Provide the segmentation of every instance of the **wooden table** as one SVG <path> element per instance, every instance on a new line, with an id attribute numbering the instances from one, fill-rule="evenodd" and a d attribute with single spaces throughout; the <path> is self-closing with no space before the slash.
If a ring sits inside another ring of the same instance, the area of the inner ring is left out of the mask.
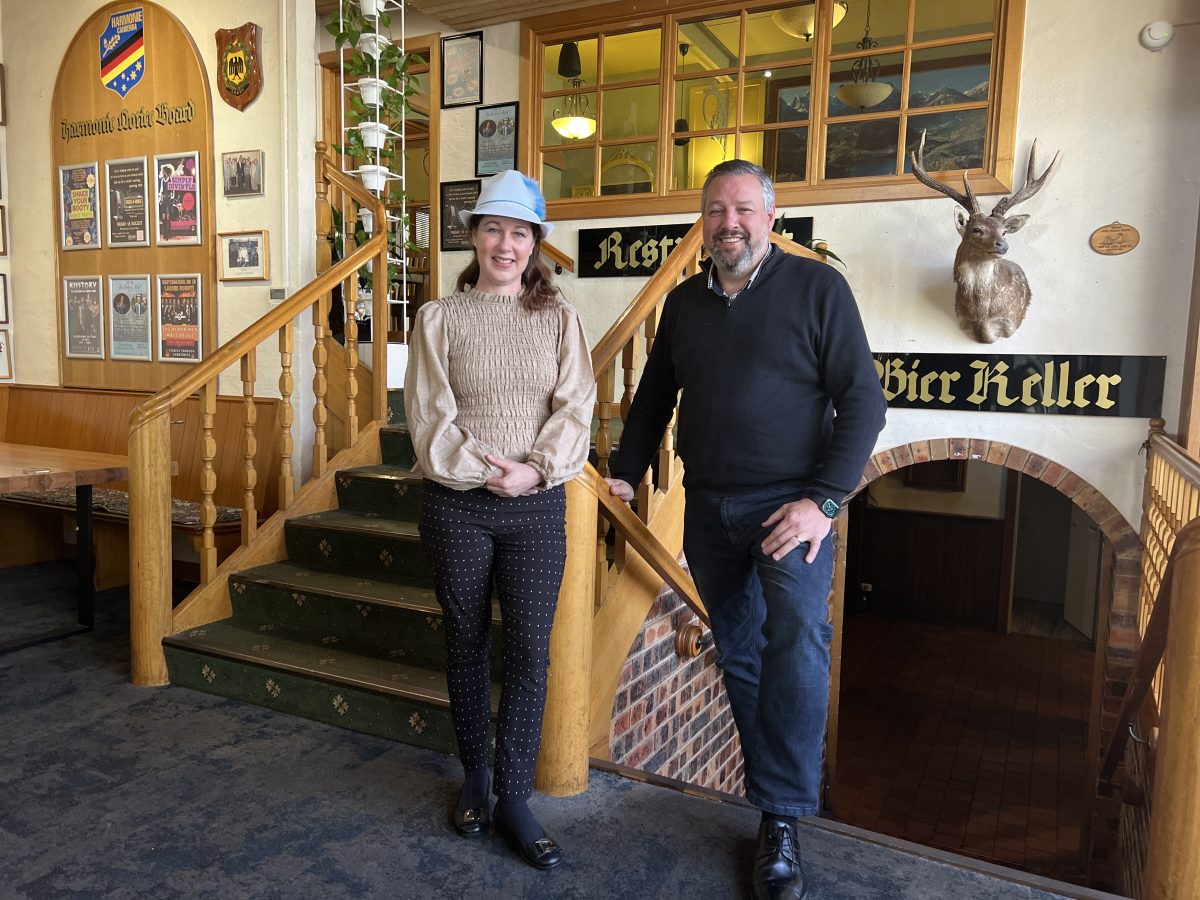
<path id="1" fill-rule="evenodd" d="M 31 637 L 0 644 L 0 653 L 6 652 L 89 631 L 93 628 L 94 606 L 92 528 L 92 485 L 104 483 L 128 481 L 128 459 L 123 456 L 20 444 L 0 443 L 0 492 L 52 490 L 75 486 L 76 494 L 77 557 L 78 583 L 78 624 L 50 631 Z"/>

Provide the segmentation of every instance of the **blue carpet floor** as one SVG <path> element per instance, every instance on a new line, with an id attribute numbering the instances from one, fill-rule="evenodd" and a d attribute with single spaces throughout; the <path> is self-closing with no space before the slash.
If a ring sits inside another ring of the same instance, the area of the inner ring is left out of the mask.
<path id="1" fill-rule="evenodd" d="M 0 897 L 7 898 L 541 898 L 743 898 L 758 812 L 736 803 L 718 802 L 593 770 L 589 792 L 573 798 L 534 797 L 533 808 L 567 854 L 563 866 L 546 874 L 527 867 L 495 836 L 469 842 L 454 835 L 447 822 L 460 771 L 453 758 L 181 688 L 135 688 L 128 683 L 127 595 L 115 590 L 98 597 L 96 632 L 0 656 Z M 818 822 L 800 829 L 812 900 L 1048 898 L 1056 896 L 979 867 L 967 869 L 858 836 L 851 830 Z M 49 607 L 57 603 L 71 620 L 71 570 L 42 565 L 0 575 L 0 640 L 20 630 L 12 618 L 30 603 L 30 582 Z M 1063 885 L 1066 896 L 1102 897 Z"/>

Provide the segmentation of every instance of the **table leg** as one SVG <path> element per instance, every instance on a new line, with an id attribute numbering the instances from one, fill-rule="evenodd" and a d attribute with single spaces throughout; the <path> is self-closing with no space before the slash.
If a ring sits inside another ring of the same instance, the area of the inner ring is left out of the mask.
<path id="1" fill-rule="evenodd" d="M 92 514 L 92 485 L 86 484 L 76 486 L 77 559 L 78 571 L 78 623 L 90 631 L 94 625 L 94 580 L 93 576 L 94 564 Z"/>

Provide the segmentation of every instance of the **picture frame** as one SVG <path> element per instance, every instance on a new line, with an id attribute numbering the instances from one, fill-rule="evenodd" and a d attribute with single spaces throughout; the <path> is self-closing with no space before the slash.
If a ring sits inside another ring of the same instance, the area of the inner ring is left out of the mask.
<path id="1" fill-rule="evenodd" d="M 480 177 L 489 176 L 508 169 L 516 169 L 517 142 L 519 131 L 519 102 L 514 102 L 477 107 L 475 129 L 475 176 Z"/>
<path id="2" fill-rule="evenodd" d="M 223 282 L 269 280 L 269 233 L 265 230 L 253 230 L 249 231 L 227 232 L 218 234 L 218 251 L 220 271 L 219 280 Z"/>
<path id="3" fill-rule="evenodd" d="M 107 246 L 111 248 L 118 247 L 142 247 L 150 245 L 149 222 L 149 189 L 146 156 L 106 160 L 105 165 L 107 203 L 105 221 Z"/>
<path id="4" fill-rule="evenodd" d="M 440 251 L 453 251 L 470 250 L 469 230 L 460 220 L 458 214 L 461 210 L 474 208 L 479 196 L 482 182 L 478 179 L 444 182 L 439 186 L 440 208 Z"/>
<path id="5" fill-rule="evenodd" d="M 7 208 L 4 206 L 0 206 L 0 257 L 8 256 L 8 239 L 7 216 Z"/>
<path id="6" fill-rule="evenodd" d="M 966 461 L 957 459 L 942 459 L 904 467 L 904 485 L 915 489 L 950 492 L 965 492 L 966 476 Z"/>
<path id="7" fill-rule="evenodd" d="M 102 278 L 98 275 L 68 276 L 62 279 L 63 327 L 65 342 L 65 357 L 71 358 L 103 360 L 105 356 L 104 337 L 104 312 Z"/>
<path id="8" fill-rule="evenodd" d="M 0 326 L 5 325 L 11 325 L 11 307 L 7 273 L 0 273 Z"/>
<path id="9" fill-rule="evenodd" d="M 110 359 L 117 360 L 151 361 L 153 340 L 151 282 L 150 274 L 134 275 L 108 275 L 109 310 L 108 308 Z"/>
<path id="10" fill-rule="evenodd" d="M 187 151 L 182 153 L 158 154 L 154 156 L 156 214 L 155 243 L 159 246 L 197 245 L 201 243 L 201 220 L 200 163 L 198 151 Z"/>
<path id="11" fill-rule="evenodd" d="M 442 108 L 476 105 L 482 103 L 483 65 L 483 34 L 481 30 L 441 38 L 441 60 Z"/>
<path id="12" fill-rule="evenodd" d="M 60 242 L 64 251 L 101 249 L 100 217 L 97 162 L 59 165 L 60 217 Z"/>
<path id="13" fill-rule="evenodd" d="M 4 65 L 0 63 L 0 126 L 7 126 L 7 110 L 6 87 Z"/>
<path id="14" fill-rule="evenodd" d="M 5 380 L 12 380 L 14 376 L 12 351 L 11 342 L 11 331 L 6 328 L 0 328 L 0 381 Z"/>
<path id="15" fill-rule="evenodd" d="M 157 345 L 156 357 L 159 362 L 180 363 L 190 363 L 200 361 L 202 357 L 203 316 L 201 275 L 197 273 L 156 275 L 155 306 L 155 320 L 157 324 Z"/>
<path id="16" fill-rule="evenodd" d="M 264 196 L 264 151 L 260 149 L 225 152 L 221 154 L 223 195 L 227 197 Z"/>

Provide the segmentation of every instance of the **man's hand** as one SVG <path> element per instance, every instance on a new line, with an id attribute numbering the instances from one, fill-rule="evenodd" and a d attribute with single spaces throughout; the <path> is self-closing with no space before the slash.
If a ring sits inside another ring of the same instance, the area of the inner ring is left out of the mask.
<path id="1" fill-rule="evenodd" d="M 762 544 L 763 553 L 778 561 L 802 543 L 809 542 L 809 549 L 804 561 L 811 564 L 817 557 L 821 542 L 831 530 L 832 522 L 811 499 L 804 499 L 784 504 L 763 522 L 763 526 L 775 526 Z"/>
<path id="2" fill-rule="evenodd" d="M 488 490 L 497 495 L 507 497 L 525 496 L 537 493 L 536 486 L 542 482 L 542 475 L 531 466 L 499 456 L 487 455 L 486 460 L 501 471 L 492 476 L 484 483 Z"/>
<path id="3" fill-rule="evenodd" d="M 635 495 L 633 487 L 627 482 L 621 479 L 609 478 L 604 479 L 608 485 L 611 494 L 626 502 L 632 501 Z"/>

